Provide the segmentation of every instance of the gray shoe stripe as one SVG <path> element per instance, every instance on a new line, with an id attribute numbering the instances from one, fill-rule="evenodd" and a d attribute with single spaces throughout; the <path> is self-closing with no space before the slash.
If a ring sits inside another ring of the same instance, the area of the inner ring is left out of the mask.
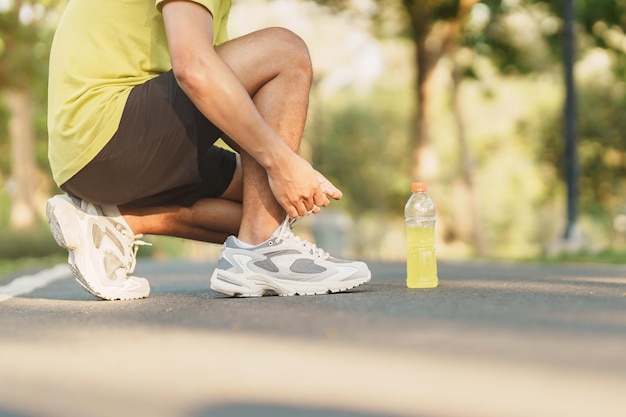
<path id="1" fill-rule="evenodd" d="M 272 272 L 277 273 L 279 270 L 277 266 L 268 258 L 268 259 L 263 260 L 254 262 L 253 264 L 259 268 L 263 269 L 269 272 Z"/>
<path id="2" fill-rule="evenodd" d="M 316 264 L 312 259 L 297 259 L 291 266 L 290 270 L 296 273 L 309 274 L 316 274 L 325 272 L 328 269 Z"/>
<path id="3" fill-rule="evenodd" d="M 218 262 L 217 268 L 223 270 L 227 270 L 233 267 L 234 265 L 225 258 L 223 257 L 221 257 Z"/>

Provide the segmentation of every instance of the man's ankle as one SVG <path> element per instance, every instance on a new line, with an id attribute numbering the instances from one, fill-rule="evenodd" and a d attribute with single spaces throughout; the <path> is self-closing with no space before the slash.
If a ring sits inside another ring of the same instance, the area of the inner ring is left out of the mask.
<path id="1" fill-rule="evenodd" d="M 243 222 L 237 237 L 241 242 L 254 246 L 258 245 L 268 240 L 276 230 L 280 227 L 280 223 L 274 221 L 270 222 L 264 222 L 258 221 L 252 226 L 246 226 L 244 222 Z"/>

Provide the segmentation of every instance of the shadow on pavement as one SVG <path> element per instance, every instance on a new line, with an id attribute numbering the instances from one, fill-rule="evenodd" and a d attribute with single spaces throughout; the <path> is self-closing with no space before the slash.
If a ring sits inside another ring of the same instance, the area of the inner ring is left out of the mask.
<path id="1" fill-rule="evenodd" d="M 321 408 L 295 407 L 278 405 L 256 404 L 224 404 L 226 405 L 211 406 L 192 413 L 189 417 L 389 417 L 389 414 L 366 413 L 344 410 Z"/>
<path id="2" fill-rule="evenodd" d="M 31 417 L 30 415 L 22 414 L 18 414 L 13 412 L 5 411 L 1 409 L 0 410 L 0 417 Z"/>

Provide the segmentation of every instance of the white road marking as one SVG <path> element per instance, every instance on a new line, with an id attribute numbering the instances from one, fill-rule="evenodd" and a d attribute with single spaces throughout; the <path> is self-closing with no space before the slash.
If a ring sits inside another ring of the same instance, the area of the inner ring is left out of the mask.
<path id="1" fill-rule="evenodd" d="M 27 275 L 16 278 L 6 285 L 0 287 L 0 302 L 6 301 L 16 296 L 17 296 L 29 293 L 37 289 L 42 288 L 57 280 L 67 277 L 71 277 L 71 273 L 66 264 L 61 264 L 56 266 L 31 275 Z"/>

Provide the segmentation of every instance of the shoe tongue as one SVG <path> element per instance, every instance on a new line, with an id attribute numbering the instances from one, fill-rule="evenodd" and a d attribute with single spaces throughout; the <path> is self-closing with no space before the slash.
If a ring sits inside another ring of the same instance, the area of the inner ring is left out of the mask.
<path id="1" fill-rule="evenodd" d="M 291 227 L 291 222 L 289 217 L 287 215 L 287 217 L 277 228 L 273 233 L 270 238 L 273 238 L 281 236 L 290 231 Z"/>

